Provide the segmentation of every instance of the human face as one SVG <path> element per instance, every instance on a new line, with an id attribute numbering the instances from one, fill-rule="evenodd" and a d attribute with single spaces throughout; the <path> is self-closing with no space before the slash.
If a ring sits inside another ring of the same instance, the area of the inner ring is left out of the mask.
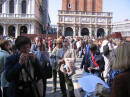
<path id="1" fill-rule="evenodd" d="M 30 52 L 30 48 L 31 48 L 30 44 L 26 44 L 20 47 L 20 52 L 23 53 L 29 53 Z"/>
<path id="2" fill-rule="evenodd" d="M 62 43 L 58 43 L 57 46 L 58 48 L 62 48 Z"/>
<path id="3" fill-rule="evenodd" d="M 35 39 L 35 43 L 38 44 L 39 44 L 40 40 L 38 37 Z"/>
<path id="4" fill-rule="evenodd" d="M 66 39 L 64 42 L 64 47 L 68 47 L 69 45 L 69 43 Z"/>
<path id="5" fill-rule="evenodd" d="M 5 46 L 5 48 L 8 52 L 10 48 L 10 42 L 8 42 Z"/>

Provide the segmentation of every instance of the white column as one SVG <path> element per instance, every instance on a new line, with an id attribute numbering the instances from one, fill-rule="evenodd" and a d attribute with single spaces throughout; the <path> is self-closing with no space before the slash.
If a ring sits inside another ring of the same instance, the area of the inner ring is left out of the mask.
<path id="1" fill-rule="evenodd" d="M 32 9 L 31 8 L 31 0 L 27 0 L 27 5 L 26 3 L 27 8 L 26 6 L 27 9 L 26 10 L 27 14 L 31 14 Z M 34 7 L 33 5 L 32 7 Z M 33 1 L 34 0 L 32 0 L 32 1 Z"/>
<path id="2" fill-rule="evenodd" d="M 21 14 L 22 5 L 20 4 L 22 4 L 21 1 L 22 0 L 18 0 L 18 13 Z"/>
<path id="3" fill-rule="evenodd" d="M 2 13 L 6 13 L 6 3 L 5 1 L 2 5 Z"/>
<path id="4" fill-rule="evenodd" d="M 78 36 L 80 37 L 81 35 L 81 26 L 79 26 Z"/>
<path id="5" fill-rule="evenodd" d="M 19 35 L 20 36 L 18 25 L 19 24 L 16 24 L 15 29 L 16 29 L 15 33 L 15 37 L 16 39 Z"/>
<path id="6" fill-rule="evenodd" d="M 95 30 L 94 34 L 96 35 L 93 37 L 97 38 L 97 30 L 98 30 L 96 25 L 94 32 Z"/>
<path id="7" fill-rule="evenodd" d="M 9 13 L 9 0 L 7 0 L 6 3 L 6 13 Z"/>
<path id="8" fill-rule="evenodd" d="M 63 21 L 59 21 L 61 22 L 65 22 L 65 16 L 63 16 Z"/>
<path id="9" fill-rule="evenodd" d="M 90 24 L 89 32 L 90 32 L 89 36 L 91 39 L 92 35 L 92 26 Z"/>
<path id="10" fill-rule="evenodd" d="M 108 27 L 106 25 L 105 32 L 105 36 L 108 36 Z"/>
<path id="11" fill-rule="evenodd" d="M 3 32 L 3 36 L 6 36 L 7 32 L 7 25 L 4 24 L 3 27 L 4 31 Z"/>
<path id="12" fill-rule="evenodd" d="M 35 26 L 34 25 L 36 24 L 32 23 L 31 24 L 31 29 L 30 34 L 34 34 L 35 32 L 34 33 L 35 30 Z"/>
<path id="13" fill-rule="evenodd" d="M 28 30 L 27 34 L 30 34 L 31 32 L 31 24 L 28 25 Z"/>
<path id="14" fill-rule="evenodd" d="M 30 8 L 32 9 L 30 10 L 32 15 L 33 14 L 35 13 L 35 0 L 31 0 L 33 2 L 30 2 L 31 6 Z M 30 0 L 29 0 L 29 1 L 30 1 Z"/>
<path id="15" fill-rule="evenodd" d="M 63 29 L 62 32 L 63 37 L 65 34 L 65 29 L 64 24 L 62 28 Z"/>
<path id="16" fill-rule="evenodd" d="M 14 9 L 15 7 L 15 12 L 13 13 L 18 14 L 19 12 L 19 2 L 18 4 L 19 0 L 16 0 L 16 2 L 14 2 L 15 6 Z"/>
<path id="17" fill-rule="evenodd" d="M 75 33 L 76 29 L 74 25 L 73 30 L 73 36 L 76 36 L 76 31 Z"/>

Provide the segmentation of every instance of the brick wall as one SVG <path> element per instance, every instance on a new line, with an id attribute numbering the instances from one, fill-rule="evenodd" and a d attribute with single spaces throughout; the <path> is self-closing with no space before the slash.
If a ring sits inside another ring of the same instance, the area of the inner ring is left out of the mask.
<path id="1" fill-rule="evenodd" d="M 78 10 L 79 11 L 94 12 L 92 11 L 97 12 L 102 12 L 102 0 L 67 0 L 62 0 L 62 10 L 67 10 L 74 11 Z M 71 9 L 68 9 L 68 5 L 69 1 L 70 1 L 71 5 Z"/>
<path id="2" fill-rule="evenodd" d="M 69 0 L 62 0 L 62 10 L 67 10 L 67 1 Z"/>
<path id="3" fill-rule="evenodd" d="M 84 11 L 84 0 L 79 0 L 79 11 Z"/>

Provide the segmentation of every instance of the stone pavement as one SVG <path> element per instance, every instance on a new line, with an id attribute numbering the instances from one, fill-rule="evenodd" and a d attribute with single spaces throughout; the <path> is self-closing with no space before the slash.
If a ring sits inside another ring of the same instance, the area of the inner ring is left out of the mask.
<path id="1" fill-rule="evenodd" d="M 77 60 L 75 64 L 76 68 L 77 68 L 75 76 L 74 74 L 73 76 L 72 80 L 73 78 L 73 83 L 75 91 L 75 96 L 78 97 L 84 97 L 84 92 L 81 92 L 81 89 L 79 84 L 78 83 L 78 78 L 80 78 L 82 73 L 81 69 L 80 71 L 80 66 L 82 59 L 81 58 L 77 58 Z M 52 79 L 53 78 L 47 80 L 47 86 L 46 97 L 62 97 L 62 95 L 60 90 L 59 79 L 57 82 L 57 89 L 56 93 L 52 93 L 52 88 L 53 86 Z"/>

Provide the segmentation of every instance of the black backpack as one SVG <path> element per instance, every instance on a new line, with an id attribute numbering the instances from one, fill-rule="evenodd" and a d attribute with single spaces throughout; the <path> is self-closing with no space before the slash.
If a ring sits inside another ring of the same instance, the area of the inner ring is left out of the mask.
<path id="1" fill-rule="evenodd" d="M 103 53 L 106 57 L 109 53 L 109 47 L 107 43 L 104 47 L 103 45 Z"/>

